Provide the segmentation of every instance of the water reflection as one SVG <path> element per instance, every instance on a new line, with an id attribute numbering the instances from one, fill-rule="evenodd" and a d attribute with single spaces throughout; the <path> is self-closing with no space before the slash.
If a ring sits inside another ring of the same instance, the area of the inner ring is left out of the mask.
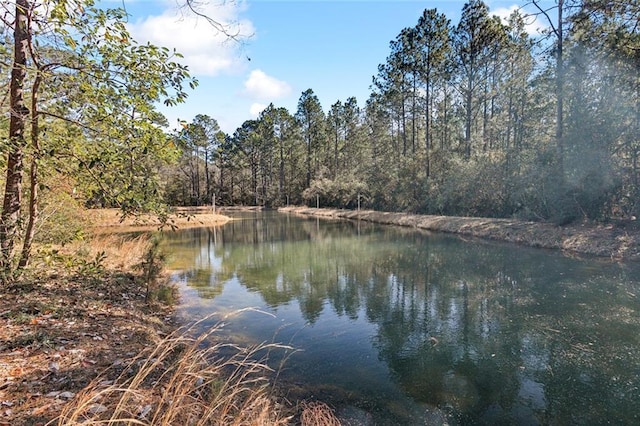
<path id="1" fill-rule="evenodd" d="M 279 380 L 287 385 L 292 397 L 319 397 L 347 410 L 360 410 L 360 419 L 373 418 L 377 424 L 515 424 L 550 424 L 637 423 L 640 419 L 640 334 L 638 265 L 617 265 L 595 260 L 583 261 L 562 257 L 560 253 L 478 242 L 465 242 L 455 238 L 356 222 L 321 221 L 274 214 L 252 214 L 218 229 L 192 229 L 169 235 L 165 243 L 182 289 L 185 316 L 192 318 L 254 305 L 274 314 L 273 318 L 253 312 L 235 319 L 228 327 L 229 338 L 258 342 L 275 339 L 304 349 L 290 358 Z"/>

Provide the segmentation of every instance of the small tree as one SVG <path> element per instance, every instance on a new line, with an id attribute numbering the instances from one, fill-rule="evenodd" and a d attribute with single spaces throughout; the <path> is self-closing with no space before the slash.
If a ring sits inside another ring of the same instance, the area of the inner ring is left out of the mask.
<path id="1" fill-rule="evenodd" d="M 165 120 L 153 107 L 159 100 L 170 106 L 187 98 L 182 85 L 188 81 L 192 88 L 197 82 L 190 80 L 186 67 L 172 61 L 179 54 L 150 44 L 142 45 L 131 39 L 126 27 L 126 12 L 121 9 L 99 9 L 92 0 L 45 0 L 38 4 L 30 0 L 16 0 L 14 15 L 0 18 L 5 27 L 11 29 L 14 43 L 10 79 L 10 123 L 8 135 L 5 190 L 0 221 L 0 264 L 5 280 L 16 268 L 27 266 L 38 212 L 39 173 L 45 163 L 92 182 L 94 194 L 128 211 L 154 208 L 158 188 L 154 184 L 153 163 L 171 158 L 175 150 L 159 127 Z M 29 164 L 29 209 L 26 229 L 21 227 L 24 164 Z M 60 127 L 52 127 L 61 121 L 65 128 L 76 128 L 74 140 L 61 140 L 54 136 Z M 14 247 L 21 238 L 24 243 L 18 263 L 14 262 Z"/>

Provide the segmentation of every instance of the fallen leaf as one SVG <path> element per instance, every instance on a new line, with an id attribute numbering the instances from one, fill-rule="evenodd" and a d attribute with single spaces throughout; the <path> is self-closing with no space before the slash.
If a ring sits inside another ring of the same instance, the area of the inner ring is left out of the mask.
<path id="1" fill-rule="evenodd" d="M 151 411 L 152 409 L 152 405 L 147 405 L 143 407 L 140 407 L 138 414 L 138 418 L 141 419 L 146 419 L 146 418 Z"/>
<path id="2" fill-rule="evenodd" d="M 24 373 L 24 369 L 21 367 L 15 367 L 9 371 L 9 375 L 13 377 L 17 377 L 22 375 Z"/>

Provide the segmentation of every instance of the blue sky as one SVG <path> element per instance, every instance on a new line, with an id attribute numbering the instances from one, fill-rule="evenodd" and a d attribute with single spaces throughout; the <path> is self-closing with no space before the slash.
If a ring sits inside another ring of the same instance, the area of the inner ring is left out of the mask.
<path id="1" fill-rule="evenodd" d="M 337 100 L 343 101 L 354 95 L 362 107 L 369 96 L 372 77 L 389 54 L 389 43 L 405 27 L 414 26 L 425 8 L 436 8 L 457 24 L 464 1 L 452 0 L 406 1 L 360 0 L 343 1 L 333 0 L 241 0 L 235 1 L 199 0 L 200 12 L 225 25 L 238 41 L 231 41 L 204 20 L 178 7 L 185 0 L 124 0 L 124 5 L 131 16 L 129 28 L 139 42 L 150 41 L 155 44 L 176 49 L 186 57 L 182 60 L 201 84 L 190 94 L 186 103 L 169 109 L 161 107 L 173 129 L 179 119 L 191 121 L 196 114 L 207 114 L 218 121 L 223 131 L 231 134 L 246 120 L 255 118 L 270 101 L 295 113 L 301 92 L 312 88 L 326 112 Z M 518 5 L 517 1 L 485 0 L 494 14 L 505 16 Z M 121 6 L 123 2 L 113 1 L 110 6 Z M 542 24 L 532 23 L 532 31 Z"/>

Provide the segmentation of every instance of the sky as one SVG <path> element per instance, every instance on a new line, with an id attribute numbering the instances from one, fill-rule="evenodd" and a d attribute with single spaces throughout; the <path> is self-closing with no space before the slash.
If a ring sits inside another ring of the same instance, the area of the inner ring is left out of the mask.
<path id="1" fill-rule="evenodd" d="M 389 44 L 403 28 L 415 26 L 424 9 L 435 8 L 457 25 L 465 0 L 237 0 L 197 0 L 198 12 L 224 26 L 227 36 L 205 18 L 180 7 L 186 0 L 109 0 L 102 3 L 110 7 L 125 7 L 130 16 L 128 28 L 138 42 L 174 48 L 185 57 L 179 61 L 188 66 L 191 74 L 199 80 L 199 87 L 190 91 L 187 102 L 171 108 L 159 107 L 169 121 L 171 129 L 177 128 L 179 119 L 189 122 L 198 114 L 205 114 L 217 120 L 222 130 L 230 135 L 247 120 L 255 118 L 270 102 L 295 114 L 301 93 L 311 88 L 326 112 L 337 101 L 354 96 L 362 108 L 371 93 L 370 85 L 380 63 L 384 63 L 389 53 Z M 485 0 L 492 14 L 505 17 L 520 4 L 515 0 Z M 531 33 L 544 26 L 541 20 L 531 21 Z"/>

